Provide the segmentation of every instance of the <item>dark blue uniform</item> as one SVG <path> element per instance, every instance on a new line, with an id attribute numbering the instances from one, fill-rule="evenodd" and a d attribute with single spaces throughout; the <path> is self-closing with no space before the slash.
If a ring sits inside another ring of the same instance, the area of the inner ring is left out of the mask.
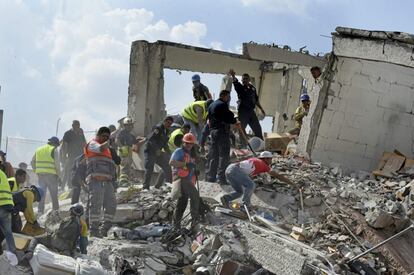
<path id="1" fill-rule="evenodd" d="M 233 84 L 238 96 L 239 101 L 238 110 L 238 117 L 243 131 L 245 131 L 246 126 L 249 125 L 255 135 L 263 140 L 262 129 L 256 114 L 255 109 L 256 104 L 258 101 L 258 97 L 256 89 L 253 85 L 249 84 L 246 86 L 243 85 L 236 80 Z"/>
<path id="2" fill-rule="evenodd" d="M 161 122 L 155 126 L 150 134 L 147 138 L 144 150 L 144 156 L 145 178 L 143 186 L 145 189 L 149 189 L 155 163 L 159 165 L 162 169 L 164 173 L 164 177 L 166 182 L 172 182 L 172 175 L 171 168 L 169 165 L 170 151 L 168 146 L 169 134 L 170 134 L 168 128 L 167 130 Z"/>
<path id="3" fill-rule="evenodd" d="M 219 180 L 220 184 L 226 184 L 225 170 L 229 162 L 230 150 L 230 124 L 234 124 L 237 122 L 233 114 L 230 110 L 227 103 L 219 99 L 211 104 L 208 109 L 208 114 L 210 126 L 211 144 L 209 156 L 209 169 L 207 173 L 207 181 L 215 182 L 218 173 Z"/>

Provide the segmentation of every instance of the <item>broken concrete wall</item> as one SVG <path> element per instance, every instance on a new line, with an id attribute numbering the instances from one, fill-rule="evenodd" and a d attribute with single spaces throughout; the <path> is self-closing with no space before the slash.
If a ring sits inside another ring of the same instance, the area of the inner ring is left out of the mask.
<path id="1" fill-rule="evenodd" d="M 251 76 L 258 91 L 260 99 L 265 110 L 268 115 L 275 117 L 275 124 L 273 129 L 279 131 L 285 131 L 293 126 L 293 122 L 289 119 L 286 123 L 282 118 L 284 112 L 290 117 L 299 103 L 299 97 L 302 80 L 297 71 L 300 66 L 311 66 L 324 64 L 324 60 L 310 55 L 257 44 L 245 44 L 243 55 L 163 41 L 152 43 L 145 41 L 135 41 L 132 45 L 130 60 L 130 69 L 128 107 L 128 114 L 135 119 L 134 132 L 139 135 L 146 135 L 152 127 L 166 115 L 163 90 L 164 86 L 163 68 L 218 74 L 224 74 L 232 67 L 238 74 L 247 73 Z M 209 87 L 213 94 L 218 95 L 220 82 L 216 87 Z"/>
<path id="2" fill-rule="evenodd" d="M 342 32 L 333 36 L 333 53 L 325 79 L 323 87 L 319 94 L 313 110 L 305 121 L 306 126 L 301 134 L 300 150 L 311 154 L 312 159 L 328 164 L 334 162 L 353 170 L 370 170 L 376 167 L 383 152 L 397 149 L 410 156 L 413 151 L 413 136 L 414 126 L 413 122 L 414 96 L 414 62 L 406 55 L 413 52 L 413 45 L 388 40 L 381 40 L 364 37 L 348 36 L 351 34 Z"/>

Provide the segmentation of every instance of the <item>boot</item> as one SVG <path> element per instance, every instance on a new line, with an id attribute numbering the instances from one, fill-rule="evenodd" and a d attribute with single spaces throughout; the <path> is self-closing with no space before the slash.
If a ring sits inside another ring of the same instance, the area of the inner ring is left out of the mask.
<path id="1" fill-rule="evenodd" d="M 102 236 L 99 229 L 99 223 L 93 222 L 95 223 L 91 223 L 90 228 L 90 236 L 93 237 L 102 238 Z"/>

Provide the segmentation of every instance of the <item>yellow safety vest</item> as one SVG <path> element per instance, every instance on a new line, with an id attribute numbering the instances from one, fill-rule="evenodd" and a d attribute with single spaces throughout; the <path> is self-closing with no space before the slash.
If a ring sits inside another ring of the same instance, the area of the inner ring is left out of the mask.
<path id="1" fill-rule="evenodd" d="M 0 169 L 0 206 L 9 205 L 14 205 L 13 200 L 12 193 L 10 189 L 10 187 L 6 174 L 2 171 Z"/>
<path id="2" fill-rule="evenodd" d="M 178 148 L 177 147 L 174 142 L 175 138 L 179 135 L 184 135 L 184 134 L 181 128 L 175 130 L 171 133 L 168 143 L 168 145 L 171 152 L 176 151 L 174 150 Z"/>
<path id="3" fill-rule="evenodd" d="M 10 177 L 12 178 L 8 178 L 9 186 L 11 181 L 12 183 L 13 181 L 13 186 L 11 190 L 12 193 L 19 191 L 19 186 L 15 178 L 16 177 Z"/>
<path id="4" fill-rule="evenodd" d="M 57 175 L 54 158 L 52 156 L 52 152 L 55 148 L 55 147 L 49 144 L 40 147 L 36 150 L 35 155 L 36 159 L 35 164 L 35 173 L 39 174 L 40 173 Z"/>
<path id="5" fill-rule="evenodd" d="M 183 111 L 182 116 L 186 119 L 191 121 L 195 123 L 198 123 L 198 118 L 197 113 L 194 108 L 195 107 L 197 106 L 202 108 L 203 112 L 203 119 L 206 120 L 208 112 L 207 113 L 206 106 L 206 101 L 195 101 L 188 105 Z"/>

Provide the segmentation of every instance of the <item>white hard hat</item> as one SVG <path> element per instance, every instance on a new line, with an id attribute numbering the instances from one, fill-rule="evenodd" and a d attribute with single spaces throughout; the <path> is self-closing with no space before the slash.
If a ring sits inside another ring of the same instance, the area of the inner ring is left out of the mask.
<path id="1" fill-rule="evenodd" d="M 134 123 L 133 122 L 132 118 L 128 117 L 125 117 L 123 120 L 123 124 L 126 125 Z"/>
<path id="2" fill-rule="evenodd" d="M 273 158 L 273 154 L 271 152 L 267 151 L 264 151 L 260 153 L 259 158 Z"/>

